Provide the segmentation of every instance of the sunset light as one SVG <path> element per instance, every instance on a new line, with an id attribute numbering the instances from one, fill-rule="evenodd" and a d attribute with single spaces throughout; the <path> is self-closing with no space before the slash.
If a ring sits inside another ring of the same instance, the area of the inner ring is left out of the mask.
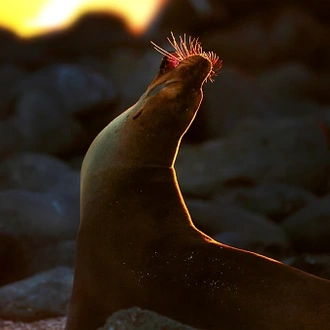
<path id="1" fill-rule="evenodd" d="M 0 1 L 0 25 L 5 28 L 12 30 L 22 37 L 28 37 L 60 29 L 67 27 L 82 15 L 88 12 L 99 11 L 113 13 L 123 18 L 131 32 L 135 34 L 142 34 L 168 0 L 145 0 L 141 1 L 127 0 L 47 0 L 17 0 L 15 1 Z"/>

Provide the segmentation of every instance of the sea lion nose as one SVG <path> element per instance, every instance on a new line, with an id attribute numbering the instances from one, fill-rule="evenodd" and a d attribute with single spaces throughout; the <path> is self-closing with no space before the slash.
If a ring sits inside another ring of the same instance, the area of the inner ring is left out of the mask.
<path id="1" fill-rule="evenodd" d="M 211 61 L 209 59 L 202 57 L 202 64 L 205 69 L 211 69 L 212 65 Z"/>
<path id="2" fill-rule="evenodd" d="M 211 60 L 205 59 L 203 61 L 203 69 L 204 67 L 205 71 L 210 72 L 212 68 L 212 63 L 209 61 Z"/>
<path id="3" fill-rule="evenodd" d="M 210 60 L 200 55 L 198 55 L 196 59 L 194 74 L 195 72 L 195 82 L 199 84 L 202 81 L 207 77 L 208 77 L 212 69 L 212 64 Z"/>

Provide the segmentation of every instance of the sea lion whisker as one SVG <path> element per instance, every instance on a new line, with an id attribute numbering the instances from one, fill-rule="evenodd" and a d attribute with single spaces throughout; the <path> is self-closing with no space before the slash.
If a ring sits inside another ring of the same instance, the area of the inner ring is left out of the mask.
<path id="1" fill-rule="evenodd" d="M 212 68 L 208 77 L 207 76 L 207 81 L 214 81 L 213 77 L 217 75 L 217 71 L 219 71 L 222 65 L 222 60 L 212 51 L 207 52 L 203 50 L 201 43 L 198 38 L 194 38 L 185 34 L 183 36 L 179 36 L 177 40 L 172 31 L 171 36 L 167 38 L 169 44 L 173 47 L 174 51 L 173 53 L 168 51 L 151 41 L 151 42 L 154 47 L 154 49 L 164 56 L 179 63 L 191 56 L 202 56 L 210 61 L 212 65 Z"/>
<path id="2" fill-rule="evenodd" d="M 185 33 L 182 39 L 181 35 L 179 38 L 180 38 L 180 44 L 182 52 L 186 55 L 184 56 L 187 57 L 191 54 L 187 46 L 186 35 Z"/>
<path id="3" fill-rule="evenodd" d="M 202 50 L 201 43 L 200 43 L 198 38 L 194 38 L 193 40 L 192 38 L 190 45 L 191 49 L 191 53 L 192 52 L 197 55 L 197 54 L 201 54 L 202 52 Z"/>
<path id="4" fill-rule="evenodd" d="M 168 51 L 167 51 L 159 46 L 160 45 L 155 44 L 152 40 L 151 43 L 154 47 L 154 49 L 160 53 L 164 56 L 168 57 L 169 58 L 176 59 L 177 61 L 177 59 L 173 54 Z"/>
<path id="5" fill-rule="evenodd" d="M 175 36 L 174 35 L 172 31 L 171 33 L 172 41 L 169 37 L 167 38 L 170 43 L 174 48 L 176 51 L 180 51 L 180 47 L 176 40 Z"/>

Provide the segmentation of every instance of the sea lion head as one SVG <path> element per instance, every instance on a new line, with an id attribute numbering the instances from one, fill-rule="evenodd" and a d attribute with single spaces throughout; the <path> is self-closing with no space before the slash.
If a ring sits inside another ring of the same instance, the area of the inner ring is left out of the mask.
<path id="1" fill-rule="evenodd" d="M 179 145 L 182 137 L 189 127 L 197 112 L 203 97 L 202 86 L 208 80 L 213 81 L 212 77 L 221 66 L 221 60 L 212 52 L 204 52 L 198 40 L 181 36 L 178 43 L 172 33 L 172 40 L 168 39 L 175 51 L 169 52 L 154 44 L 157 51 L 164 55 L 157 74 L 137 103 L 123 113 L 109 124 L 99 135 L 93 143 L 83 163 L 88 163 L 87 159 L 98 159 L 100 168 L 116 168 L 167 167 L 173 167 Z M 93 151 L 92 157 L 88 156 Z M 95 156 L 96 151 L 100 156 Z"/>
<path id="2" fill-rule="evenodd" d="M 148 134 L 141 135 L 140 139 L 154 139 L 158 155 L 162 149 L 164 158 L 161 156 L 163 162 L 165 158 L 172 159 L 170 163 L 166 162 L 166 164 L 172 166 L 175 158 L 172 151 L 176 152 L 182 137 L 188 129 L 197 113 L 203 97 L 202 86 L 208 80 L 213 81 L 213 77 L 220 68 L 222 62 L 214 52 L 204 52 L 198 40 L 190 38 L 187 40 L 186 36 L 179 38 L 179 44 L 172 33 L 172 40 L 168 39 L 171 44 L 174 48 L 175 52 L 168 52 L 154 44 L 157 51 L 164 55 L 157 73 L 145 92 L 131 110 L 133 121 Z M 144 149 L 144 156 L 147 157 L 148 152 L 152 152 L 156 153 L 151 144 L 147 143 L 148 147 Z M 169 151 L 169 157 L 166 156 L 166 151 Z"/>
<path id="3" fill-rule="evenodd" d="M 143 110 L 139 113 L 146 115 L 153 112 L 153 116 L 158 117 L 159 126 L 157 128 L 157 121 L 153 121 L 154 129 L 156 131 L 160 129 L 165 130 L 174 134 L 173 138 L 178 139 L 185 133 L 193 120 L 201 103 L 203 97 L 202 86 L 209 76 L 212 69 L 212 63 L 206 58 L 200 55 L 195 55 L 187 58 L 174 67 L 169 58 L 163 57 L 158 73 L 149 86 L 141 99 L 144 103 Z"/>

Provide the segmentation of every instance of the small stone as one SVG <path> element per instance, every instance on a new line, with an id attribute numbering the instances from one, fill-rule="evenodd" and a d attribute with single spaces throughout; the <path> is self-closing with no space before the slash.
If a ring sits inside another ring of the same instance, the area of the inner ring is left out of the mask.
<path id="1" fill-rule="evenodd" d="M 143 310 L 137 307 L 133 307 L 126 310 L 121 310 L 115 313 L 110 317 L 108 319 L 104 327 L 97 329 L 100 330 L 130 330 L 134 329 L 145 330 L 186 330 L 198 330 L 196 329 L 160 315 L 152 311 L 147 310 Z"/>

